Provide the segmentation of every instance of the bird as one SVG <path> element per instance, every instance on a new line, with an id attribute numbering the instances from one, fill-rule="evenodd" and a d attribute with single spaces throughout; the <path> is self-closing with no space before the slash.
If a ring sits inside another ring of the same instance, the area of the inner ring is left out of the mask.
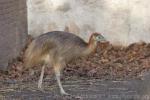
<path id="1" fill-rule="evenodd" d="M 60 78 L 62 74 L 63 69 L 66 67 L 66 63 L 67 64 L 75 59 L 77 59 L 81 57 L 86 57 L 91 54 L 95 52 L 96 48 L 97 48 L 98 42 L 105 42 L 106 40 L 101 34 L 96 32 L 92 33 L 90 37 L 88 42 L 85 42 L 83 39 L 76 35 L 72 33 L 61 31 L 50 31 L 52 32 L 48 32 L 36 37 L 29 45 L 25 52 L 25 69 L 28 69 L 38 64 L 42 64 L 40 77 L 38 83 L 38 88 L 41 89 L 42 89 L 42 83 L 44 74 L 45 66 L 48 65 L 48 67 L 52 67 L 54 70 L 54 71 L 58 86 L 59 86 L 60 92 L 63 95 L 69 95 L 64 89 L 61 82 Z"/>

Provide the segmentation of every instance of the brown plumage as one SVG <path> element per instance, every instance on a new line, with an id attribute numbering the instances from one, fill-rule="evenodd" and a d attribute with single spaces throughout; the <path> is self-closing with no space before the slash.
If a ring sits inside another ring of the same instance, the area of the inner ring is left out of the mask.
<path id="1" fill-rule="evenodd" d="M 47 64 L 53 67 L 55 72 L 58 84 L 60 88 L 60 92 L 63 94 L 67 94 L 62 87 L 60 80 L 60 74 L 61 70 L 65 67 L 66 64 L 74 59 L 79 57 L 83 57 L 88 55 L 95 51 L 97 44 L 98 41 L 105 41 L 104 37 L 101 35 L 97 33 L 93 33 L 90 38 L 88 44 L 79 37 L 71 33 L 59 31 L 52 31 L 54 32 L 49 32 L 45 34 L 41 35 L 33 40 L 27 49 L 25 53 L 25 67 L 26 69 L 31 67 L 35 65 L 40 63 L 43 64 L 41 75 L 39 80 L 38 87 L 41 88 L 44 71 L 45 66 L 44 65 Z"/>

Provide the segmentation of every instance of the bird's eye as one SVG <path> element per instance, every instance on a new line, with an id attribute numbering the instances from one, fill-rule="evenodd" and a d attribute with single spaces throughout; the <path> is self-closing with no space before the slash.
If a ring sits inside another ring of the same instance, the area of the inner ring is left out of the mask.
<path id="1" fill-rule="evenodd" d="M 103 37 L 99 36 L 97 37 L 100 39 Z"/>
<path id="2" fill-rule="evenodd" d="M 101 38 L 102 37 L 98 36 L 97 35 L 96 40 L 100 40 Z"/>
<path id="3" fill-rule="evenodd" d="M 96 37 L 96 41 L 105 41 L 105 38 L 101 35 L 100 35 Z"/>

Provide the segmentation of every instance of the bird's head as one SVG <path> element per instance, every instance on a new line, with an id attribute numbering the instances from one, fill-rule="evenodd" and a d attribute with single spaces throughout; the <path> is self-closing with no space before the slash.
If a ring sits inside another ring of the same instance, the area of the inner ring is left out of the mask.
<path id="1" fill-rule="evenodd" d="M 93 33 L 90 38 L 88 44 L 88 49 L 87 49 L 85 54 L 89 54 L 96 51 L 97 45 L 98 47 L 98 42 L 106 42 L 106 40 L 101 34 L 97 33 Z"/>

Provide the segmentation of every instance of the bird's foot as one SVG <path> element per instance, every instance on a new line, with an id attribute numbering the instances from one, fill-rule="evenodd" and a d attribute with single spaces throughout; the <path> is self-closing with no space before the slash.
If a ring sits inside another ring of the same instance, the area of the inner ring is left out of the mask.
<path id="1" fill-rule="evenodd" d="M 69 98 L 66 100 L 70 99 L 68 100 L 73 100 L 71 99 L 76 100 L 83 100 L 83 98 L 79 96 L 72 95 L 67 93 L 66 95 L 66 93 L 62 95 L 66 98 Z"/>
<path id="2" fill-rule="evenodd" d="M 68 97 L 71 98 L 69 97 L 79 100 L 77 99 L 82 100 L 82 97 L 78 96 L 72 95 L 64 91 L 61 91 L 61 95 L 67 97 Z"/>
<path id="3" fill-rule="evenodd" d="M 66 96 L 71 96 L 71 95 L 63 90 L 59 91 L 61 92 L 61 95 Z"/>
<path id="4" fill-rule="evenodd" d="M 38 83 L 38 89 L 42 89 L 42 85 Z"/>
<path id="5" fill-rule="evenodd" d="M 38 86 L 38 90 L 42 92 L 44 92 L 44 88 L 42 86 Z"/>

